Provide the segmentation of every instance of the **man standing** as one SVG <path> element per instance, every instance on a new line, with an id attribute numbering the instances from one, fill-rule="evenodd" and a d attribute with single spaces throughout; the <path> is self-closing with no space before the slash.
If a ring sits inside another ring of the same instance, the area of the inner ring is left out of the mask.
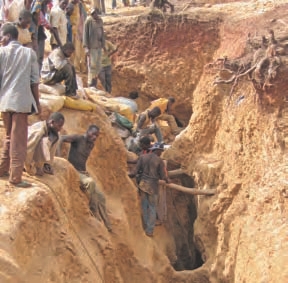
<path id="1" fill-rule="evenodd" d="M 25 162 L 25 168 L 27 173 L 31 175 L 35 175 L 42 176 L 44 173 L 49 174 L 53 174 L 52 164 L 53 162 L 57 147 L 57 143 L 59 139 L 59 133 L 63 126 L 65 120 L 63 115 L 59 112 L 55 112 L 50 115 L 47 121 L 41 121 L 34 124 L 28 128 L 28 137 L 27 154 Z"/>
<path id="2" fill-rule="evenodd" d="M 21 46 L 17 40 L 18 36 L 17 28 L 12 24 L 7 23 L 2 26 L 0 32 L 1 44 L 5 46 L 0 49 L 0 109 L 6 133 L 1 156 L 0 167 L 0 176 L 9 175 L 9 182 L 18 187 L 28 187 L 32 185 L 22 180 L 22 175 L 27 149 L 27 140 L 28 114 L 35 112 L 41 112 L 39 101 L 38 85 L 39 79 L 39 73 L 36 54 L 32 49 Z"/>
<path id="3" fill-rule="evenodd" d="M 151 153 L 141 155 L 137 163 L 135 171 L 128 176 L 135 177 L 137 174 L 140 175 L 139 181 L 140 181 L 139 185 L 142 213 L 145 231 L 147 236 L 152 237 L 156 221 L 156 209 L 158 201 L 158 192 L 159 194 L 158 182 L 160 179 L 165 181 L 169 184 L 169 180 L 165 172 L 165 166 L 163 161 L 160 157 L 163 150 L 163 144 L 155 143 L 151 149 Z"/>
<path id="4" fill-rule="evenodd" d="M 72 164 L 79 173 L 80 181 L 80 185 L 81 189 L 85 192 L 89 199 L 89 203 L 90 209 L 95 217 L 96 217 L 100 220 L 99 213 L 109 233 L 112 230 L 111 226 L 106 210 L 105 197 L 103 193 L 97 189 L 95 181 L 91 178 L 86 170 L 86 163 L 89 156 L 94 146 L 96 140 L 99 135 L 100 129 L 95 125 L 90 125 L 85 135 L 69 135 L 61 137 L 59 146 L 58 155 L 60 155 L 60 153 L 62 142 L 70 143 L 71 144 L 69 153 L 68 157 L 68 161 Z"/>
<path id="5" fill-rule="evenodd" d="M 65 11 L 66 8 L 68 3 L 68 0 L 61 0 L 59 4 L 52 8 L 50 14 L 50 22 L 52 29 L 51 42 L 50 40 L 52 50 L 58 47 L 59 47 L 59 43 L 61 43 L 60 47 L 66 43 L 67 37 L 67 21 Z"/>
<path id="6" fill-rule="evenodd" d="M 43 83 L 49 85 L 53 85 L 57 83 L 61 83 L 64 79 L 66 88 L 65 91 L 65 95 L 78 100 L 77 89 L 78 89 L 75 70 L 74 66 L 67 60 L 72 54 L 74 51 L 74 47 L 72 43 L 67 43 L 63 45 L 62 49 L 60 48 L 54 49 L 48 57 L 44 61 L 43 67 L 41 71 L 41 77 Z"/>
<path id="7" fill-rule="evenodd" d="M 77 72 L 86 72 L 85 52 L 83 46 L 83 35 L 84 23 L 86 19 L 87 15 L 84 4 L 79 0 L 72 0 L 71 2 L 74 6 L 74 10 L 70 18 L 72 26 L 72 38 L 75 49 L 75 53 L 73 55 L 73 59 L 72 57 L 73 64 Z"/>
<path id="8" fill-rule="evenodd" d="M 183 129 L 179 128 L 178 127 L 175 118 L 172 114 L 171 112 L 173 104 L 175 103 L 175 99 L 172 97 L 167 98 L 169 99 L 164 98 L 160 98 L 156 100 L 152 101 L 150 107 L 147 109 L 152 109 L 155 107 L 159 107 L 161 111 L 161 115 L 156 119 L 158 120 L 162 120 L 167 122 L 171 130 L 174 135 L 178 135 L 181 131 Z"/>
<path id="9" fill-rule="evenodd" d="M 103 27 L 103 21 L 99 16 L 100 12 L 98 8 L 92 8 L 90 13 L 92 17 L 88 17 L 84 24 L 83 45 L 85 49 L 86 54 L 88 58 L 88 86 L 96 88 L 97 84 L 97 78 L 101 69 L 101 64 L 102 48 L 106 51 L 105 44 L 105 39 Z"/>
<path id="10" fill-rule="evenodd" d="M 137 125 L 136 132 L 140 131 L 139 132 L 140 136 L 141 137 L 155 133 L 158 142 L 162 142 L 163 140 L 162 134 L 160 129 L 156 123 L 155 119 L 159 116 L 161 115 L 161 111 L 159 107 L 154 107 L 153 109 L 149 110 L 149 109 L 141 113 L 138 120 Z"/>
<path id="11" fill-rule="evenodd" d="M 37 40 L 36 48 L 39 67 L 39 72 L 41 72 L 44 57 L 45 45 L 45 41 L 47 37 L 44 28 L 50 31 L 51 33 L 52 29 L 52 28 L 50 24 L 46 19 L 46 15 L 47 7 L 51 2 L 51 0 L 34 0 L 31 6 L 32 17 L 33 21 L 32 30 L 32 41 L 36 41 Z"/>
<path id="12" fill-rule="evenodd" d="M 105 91 L 109 93 L 111 93 L 112 89 L 112 82 L 111 84 L 112 76 L 112 62 L 110 57 L 117 51 L 117 47 L 110 42 L 111 41 L 106 40 L 105 42 L 105 49 L 107 50 L 102 50 L 102 55 L 101 70 L 98 76 Z M 106 35 L 106 39 L 107 39 L 107 33 Z"/>
<path id="13" fill-rule="evenodd" d="M 72 31 L 72 25 L 71 20 L 70 18 L 73 13 L 74 9 L 74 5 L 71 3 L 69 3 L 66 8 L 66 12 L 67 26 L 67 38 L 66 42 L 71 42 L 71 43 L 73 42 Z"/>

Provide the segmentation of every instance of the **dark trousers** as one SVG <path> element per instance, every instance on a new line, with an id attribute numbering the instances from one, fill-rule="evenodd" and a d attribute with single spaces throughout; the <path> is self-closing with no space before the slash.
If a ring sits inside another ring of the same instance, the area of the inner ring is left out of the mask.
<path id="1" fill-rule="evenodd" d="M 45 82 L 45 84 L 50 85 L 56 84 L 57 83 L 61 83 L 64 79 L 66 88 L 65 92 L 67 96 L 71 96 L 76 95 L 76 92 L 78 88 L 76 79 L 76 75 L 74 66 L 68 63 L 60 70 L 57 70 L 51 81 Z"/>
<path id="2" fill-rule="evenodd" d="M 112 80 L 112 66 L 110 65 L 111 66 L 102 67 L 100 72 L 98 76 L 98 77 L 100 80 L 102 85 L 106 92 L 111 93 L 112 89 L 111 78 Z"/>
<path id="3" fill-rule="evenodd" d="M 25 159 L 26 158 L 27 146 L 28 122 L 28 113 L 3 112 L 2 117 L 5 129 L 5 135 L 1 157 L 0 162 L 0 176 L 2 176 L 10 171 L 9 182 L 16 184 L 21 182 Z"/>
<path id="4" fill-rule="evenodd" d="M 45 46 L 45 39 L 41 40 L 38 40 L 38 48 L 37 53 L 39 68 L 39 72 L 41 72 L 44 56 Z"/>

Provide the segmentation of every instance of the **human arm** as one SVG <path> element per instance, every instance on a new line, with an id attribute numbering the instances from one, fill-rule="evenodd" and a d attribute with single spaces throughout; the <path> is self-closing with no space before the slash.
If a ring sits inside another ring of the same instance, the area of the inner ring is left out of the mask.
<path id="1" fill-rule="evenodd" d="M 38 112 L 39 115 L 41 112 L 41 108 L 39 100 L 39 91 L 38 87 L 39 81 L 39 69 L 36 54 L 32 49 L 31 52 L 31 70 L 30 81 L 30 85 L 31 91 L 35 101 Z"/>
<path id="2" fill-rule="evenodd" d="M 163 160 L 161 160 L 159 164 L 159 172 L 158 170 L 160 177 L 160 179 L 166 181 L 164 182 L 169 183 L 171 182 L 167 175 L 167 173 L 165 165 Z"/>
<path id="3" fill-rule="evenodd" d="M 138 130 L 141 129 L 146 119 L 146 115 L 145 114 L 141 114 L 139 117 L 139 119 L 137 125 L 136 131 L 140 131 Z"/>
<path id="4" fill-rule="evenodd" d="M 61 150 L 63 142 L 66 143 L 72 143 L 78 140 L 79 136 L 80 135 L 73 134 L 75 135 L 64 135 L 59 138 L 59 140 L 56 152 L 56 156 L 61 156 Z"/>
<path id="5" fill-rule="evenodd" d="M 143 161 L 142 163 L 142 158 L 141 155 L 137 162 L 136 168 L 130 173 L 127 175 L 131 178 L 134 178 L 138 173 L 139 172 L 141 171 L 143 166 L 142 165 Z"/>
<path id="6" fill-rule="evenodd" d="M 83 35 L 83 45 L 86 55 L 89 56 L 89 45 L 90 47 L 89 40 L 89 20 L 87 19 L 84 24 Z"/>
<path id="7" fill-rule="evenodd" d="M 108 57 L 112 56 L 113 54 L 117 52 L 118 48 L 118 47 L 114 45 L 110 42 L 106 41 L 106 46 L 108 42 L 108 48 L 107 53 L 108 51 Z"/>

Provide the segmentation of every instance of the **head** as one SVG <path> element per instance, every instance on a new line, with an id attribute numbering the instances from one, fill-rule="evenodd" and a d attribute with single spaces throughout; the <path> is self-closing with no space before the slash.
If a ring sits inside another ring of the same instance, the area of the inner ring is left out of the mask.
<path id="1" fill-rule="evenodd" d="M 133 91 L 129 93 L 129 98 L 134 100 L 138 98 L 139 96 L 138 92 L 137 91 Z"/>
<path id="2" fill-rule="evenodd" d="M 158 143 L 158 142 L 154 144 L 151 149 L 153 153 L 157 155 L 158 156 L 160 156 L 164 150 L 164 144 L 162 143 Z"/>
<path id="3" fill-rule="evenodd" d="M 152 108 L 149 113 L 150 118 L 154 119 L 155 118 L 161 115 L 161 111 L 159 107 L 155 106 L 157 107 Z"/>
<path id="4" fill-rule="evenodd" d="M 47 121 L 47 126 L 49 131 L 51 131 L 56 134 L 56 133 L 60 132 L 64 124 L 65 120 L 64 115 L 59 112 L 53 112 L 49 117 Z"/>
<path id="5" fill-rule="evenodd" d="M 148 150 L 151 146 L 151 141 L 149 137 L 147 136 L 145 136 L 141 138 L 139 142 L 140 146 L 142 150 Z"/>
<path id="6" fill-rule="evenodd" d="M 68 0 L 64 0 L 60 1 L 59 5 L 62 10 L 65 11 L 66 8 L 68 4 Z"/>
<path id="7" fill-rule="evenodd" d="M 92 8 L 90 12 L 91 15 L 94 20 L 96 20 L 100 18 L 99 15 L 101 14 L 100 10 L 96 7 L 94 8 Z"/>
<path id="8" fill-rule="evenodd" d="M 25 29 L 29 27 L 31 23 L 32 19 L 32 15 L 30 11 L 25 9 L 24 9 L 20 11 L 19 16 L 19 26 L 23 29 Z"/>
<path id="9" fill-rule="evenodd" d="M 74 4 L 70 3 L 69 3 L 66 8 L 66 15 L 71 16 L 74 10 Z"/>
<path id="10" fill-rule="evenodd" d="M 171 97 L 169 97 L 168 100 L 167 108 L 170 108 L 170 110 L 172 106 L 175 102 L 175 98 Z"/>
<path id="11" fill-rule="evenodd" d="M 71 56 L 75 50 L 75 48 L 73 44 L 74 43 L 68 42 L 64 44 L 62 49 L 65 56 L 66 57 L 68 58 L 71 57 Z"/>
<path id="12" fill-rule="evenodd" d="M 94 125 L 90 125 L 87 130 L 86 135 L 87 139 L 89 142 L 93 142 L 94 143 L 99 135 L 100 133 L 100 128 L 98 126 Z"/>
<path id="13" fill-rule="evenodd" d="M 2 46 L 4 46 L 8 45 L 10 41 L 17 40 L 18 38 L 18 31 L 14 24 L 10 23 L 5 23 L 5 24 L 1 26 L 0 35 L 0 42 Z"/>
<path id="14" fill-rule="evenodd" d="M 36 12 L 33 12 L 32 15 L 32 19 L 35 24 L 38 24 L 39 20 L 39 18 L 40 14 Z"/>

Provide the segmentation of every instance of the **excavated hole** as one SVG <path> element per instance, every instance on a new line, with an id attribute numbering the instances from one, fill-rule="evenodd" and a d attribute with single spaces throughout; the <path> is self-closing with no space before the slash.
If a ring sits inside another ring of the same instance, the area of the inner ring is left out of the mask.
<path id="1" fill-rule="evenodd" d="M 194 196 L 185 194 L 179 191 L 169 190 L 167 193 L 167 206 L 168 212 L 167 227 L 173 236 L 175 243 L 177 260 L 171 263 L 173 267 L 176 271 L 193 270 L 198 268 L 204 264 L 201 255 L 194 242 L 194 222 L 197 217 L 197 211 Z M 180 184 L 186 187 L 194 188 L 194 179 L 182 173 L 178 178 L 174 178 L 172 182 Z M 173 169 L 168 165 L 169 170 Z"/>

